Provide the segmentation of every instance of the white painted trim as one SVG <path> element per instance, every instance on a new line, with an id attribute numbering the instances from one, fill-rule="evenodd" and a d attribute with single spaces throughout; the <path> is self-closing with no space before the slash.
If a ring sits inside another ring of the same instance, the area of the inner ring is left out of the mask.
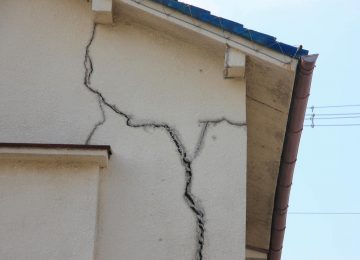
<path id="1" fill-rule="evenodd" d="M 113 1 L 111 0 L 92 0 L 92 10 L 94 14 L 94 22 L 102 24 L 112 24 L 113 22 L 113 13 L 112 15 L 113 9 Z"/>
<path id="2" fill-rule="evenodd" d="M 225 51 L 224 72 L 224 78 L 239 78 L 244 79 L 245 77 L 246 63 L 246 55 L 236 49 L 229 47 L 227 47 Z"/>
<path id="3" fill-rule="evenodd" d="M 156 3 L 146 0 L 139 1 L 133 0 L 121 0 L 123 3 L 141 10 L 185 28 L 189 29 L 214 40 L 231 47 L 237 49 L 247 55 L 250 55 L 261 59 L 291 71 L 295 71 L 297 66 L 297 60 L 276 52 L 272 50 L 260 45 L 219 29 L 193 18 L 189 17 L 171 9 Z"/>
<path id="4" fill-rule="evenodd" d="M 79 149 L 71 148 L 26 148 L 22 147 L 18 148 L 0 147 L 0 160 L 8 160 L 31 161 L 43 161 L 50 162 L 73 163 L 84 163 L 97 164 L 101 168 L 107 168 L 108 164 L 108 151 L 104 149 L 104 150 Z"/>

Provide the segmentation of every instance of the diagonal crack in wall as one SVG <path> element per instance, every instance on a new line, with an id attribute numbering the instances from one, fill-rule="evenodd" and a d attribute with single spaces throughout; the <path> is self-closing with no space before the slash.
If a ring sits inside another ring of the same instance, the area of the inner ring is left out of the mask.
<path id="1" fill-rule="evenodd" d="M 102 99 L 98 95 L 98 104 L 101 111 L 102 117 L 102 119 L 95 124 L 88 136 L 85 142 L 85 143 L 87 146 L 90 142 L 97 129 L 105 123 L 106 119 L 106 117 L 103 105 Z"/>
<path id="2" fill-rule="evenodd" d="M 196 198 L 192 192 L 192 179 L 193 175 L 192 168 L 192 163 L 199 155 L 204 144 L 204 141 L 209 125 L 216 125 L 223 122 L 226 122 L 231 125 L 241 127 L 246 125 L 246 123 L 240 122 L 236 122 L 229 120 L 224 117 L 219 119 L 207 120 L 202 120 L 198 123 L 202 124 L 202 129 L 197 142 L 193 155 L 189 156 L 184 145 L 181 141 L 180 136 L 175 128 L 165 123 L 160 123 L 155 121 L 141 122 L 143 123 L 136 122 L 132 116 L 119 109 L 116 105 L 109 103 L 101 92 L 91 86 L 91 77 L 94 70 L 93 63 L 90 54 L 90 48 L 95 36 L 97 25 L 98 24 L 94 23 L 90 39 L 85 48 L 84 65 L 85 70 L 84 81 L 84 86 L 91 92 L 97 96 L 102 115 L 102 119 L 95 124 L 88 136 L 86 140 L 86 144 L 90 143 L 92 137 L 98 128 L 105 123 L 106 119 L 104 109 L 104 105 L 120 116 L 125 119 L 127 126 L 133 128 L 152 128 L 165 130 L 168 134 L 171 140 L 175 145 L 185 172 L 185 188 L 183 196 L 188 206 L 195 215 L 197 224 L 197 250 L 195 256 L 197 260 L 202 260 L 203 258 L 204 239 L 205 229 L 205 213 L 201 205 L 200 201 Z"/>

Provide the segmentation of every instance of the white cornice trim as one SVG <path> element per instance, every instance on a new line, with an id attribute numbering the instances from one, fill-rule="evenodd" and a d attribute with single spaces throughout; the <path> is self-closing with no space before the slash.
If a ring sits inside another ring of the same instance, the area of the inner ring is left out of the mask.
<path id="1" fill-rule="evenodd" d="M 85 149 L 67 148 L 44 148 L 22 147 L 17 148 L 15 147 L 0 147 L 0 161 L 5 160 L 32 161 L 50 162 L 59 163 L 69 163 L 74 164 L 78 163 L 87 164 L 97 164 L 101 168 L 107 168 L 108 164 L 108 152 L 106 149 L 102 150 Z"/>

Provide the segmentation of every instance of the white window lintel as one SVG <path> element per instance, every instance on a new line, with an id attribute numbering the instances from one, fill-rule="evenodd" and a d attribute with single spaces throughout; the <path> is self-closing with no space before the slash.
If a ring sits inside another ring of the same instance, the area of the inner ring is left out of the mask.
<path id="1" fill-rule="evenodd" d="M 109 157 L 111 153 L 111 149 L 110 146 L 89 145 L 47 144 L 35 144 L 3 143 L 0 146 L 0 160 L 10 160 L 33 161 L 59 162 L 64 163 L 86 163 L 97 164 L 101 168 L 107 168 Z"/>

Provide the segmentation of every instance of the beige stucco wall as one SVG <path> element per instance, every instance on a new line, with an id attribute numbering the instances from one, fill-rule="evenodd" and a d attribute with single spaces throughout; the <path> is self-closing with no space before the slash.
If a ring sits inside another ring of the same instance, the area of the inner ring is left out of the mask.
<path id="1" fill-rule="evenodd" d="M 51 259 L 57 260 L 64 259 L 82 260 L 93 259 L 94 243 L 96 232 L 97 199 L 98 189 L 99 167 L 94 164 L 68 164 L 52 162 L 9 160 L 0 159 L 0 258 L 5 260 L 20 259 L 26 260 Z"/>
<path id="2" fill-rule="evenodd" d="M 192 191 L 204 213 L 205 228 L 204 259 L 245 259 L 246 127 L 235 125 L 245 122 L 245 84 L 243 80 L 223 79 L 224 48 L 214 49 L 184 39 L 178 34 L 164 33 L 154 26 L 135 21 L 123 14 L 117 17 L 115 26 L 98 25 L 89 53 L 95 69 L 90 82 L 93 88 L 99 90 L 108 103 L 132 118 L 134 123 L 163 123 L 171 127 L 178 138 L 186 158 L 192 162 Z M 0 92 L 0 142 L 85 143 L 95 125 L 103 120 L 97 96 L 84 87 L 84 59 L 85 49 L 92 32 L 92 16 L 89 3 L 84 1 L 0 1 Z M 185 186 L 185 166 L 172 138 L 164 128 L 135 128 L 127 126 L 125 118 L 103 103 L 105 116 L 103 125 L 98 127 L 89 143 L 111 145 L 113 153 L 108 169 L 101 173 L 99 192 L 98 233 L 96 240 L 96 259 L 194 259 L 198 245 L 196 218 L 183 197 Z M 199 154 L 195 152 L 204 126 L 200 120 L 217 120 L 224 118 L 235 124 L 224 122 L 217 124 L 209 123 Z"/>

